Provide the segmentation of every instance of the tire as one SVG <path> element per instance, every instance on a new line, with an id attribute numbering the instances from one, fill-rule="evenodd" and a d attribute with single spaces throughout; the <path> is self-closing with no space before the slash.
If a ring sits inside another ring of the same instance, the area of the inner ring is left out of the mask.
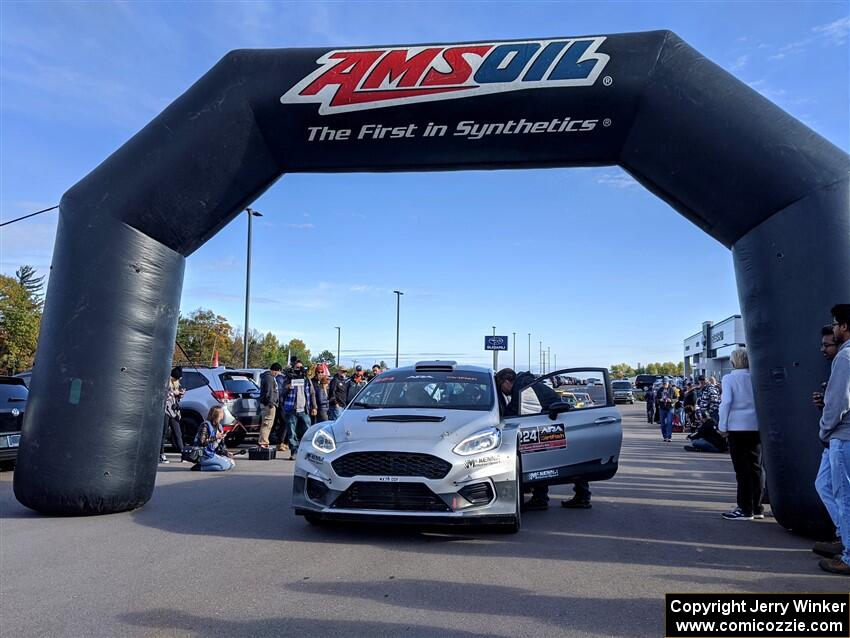
<path id="1" fill-rule="evenodd" d="M 195 437 L 202 421 L 198 416 L 193 413 L 181 415 L 180 423 L 183 437 L 184 445 L 192 445 Z"/>
<path id="2" fill-rule="evenodd" d="M 237 433 L 229 435 L 225 440 L 227 446 L 234 448 L 238 447 L 244 442 L 246 435 L 244 429 L 240 428 Z"/>
<path id="3" fill-rule="evenodd" d="M 522 514 L 521 512 L 523 499 L 522 480 L 522 468 L 521 457 L 517 451 L 516 468 L 516 477 L 515 479 L 516 485 L 515 514 L 511 523 L 504 526 L 504 532 L 513 534 L 520 531 L 522 524 Z"/>

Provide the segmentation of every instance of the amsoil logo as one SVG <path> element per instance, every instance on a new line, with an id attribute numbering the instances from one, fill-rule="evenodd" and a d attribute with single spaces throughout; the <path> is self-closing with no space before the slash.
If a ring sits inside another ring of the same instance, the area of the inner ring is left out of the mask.
<path id="1" fill-rule="evenodd" d="M 282 104 L 319 103 L 319 114 L 329 114 L 430 101 L 454 99 L 519 90 L 558 87 L 590 86 L 594 84 L 609 60 L 609 55 L 597 51 L 606 37 L 581 38 L 443 46 L 434 46 L 330 51 L 318 59 L 319 68 L 294 86 L 281 97 Z"/>

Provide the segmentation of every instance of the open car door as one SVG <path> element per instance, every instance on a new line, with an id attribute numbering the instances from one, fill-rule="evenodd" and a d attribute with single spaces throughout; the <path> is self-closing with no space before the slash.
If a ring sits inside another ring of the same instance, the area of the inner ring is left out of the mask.
<path id="1" fill-rule="evenodd" d="M 516 427 L 524 484 L 530 485 L 571 483 L 577 480 L 594 481 L 609 479 L 616 473 L 622 441 L 622 427 L 620 413 L 614 405 L 607 368 L 574 368 L 555 371 L 519 388 L 514 394 L 518 402 L 517 415 L 504 417 L 507 428 Z M 589 379 L 602 380 L 588 384 Z"/>

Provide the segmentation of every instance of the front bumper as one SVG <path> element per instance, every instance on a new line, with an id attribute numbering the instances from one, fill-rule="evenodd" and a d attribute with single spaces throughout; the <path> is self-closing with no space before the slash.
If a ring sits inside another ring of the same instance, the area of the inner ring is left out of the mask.
<path id="1" fill-rule="evenodd" d="M 516 460 L 514 455 L 495 452 L 479 455 L 475 458 L 448 458 L 432 454 L 452 466 L 444 478 L 430 479 L 419 476 L 391 476 L 359 475 L 344 478 L 334 470 L 333 462 L 351 452 L 384 452 L 347 445 L 345 450 L 323 455 L 303 445 L 298 451 L 293 480 L 292 506 L 296 515 L 308 515 L 318 519 L 383 522 L 387 523 L 444 525 L 465 524 L 510 524 L 516 515 Z M 469 497 L 486 493 L 487 502 Z M 476 467 L 477 462 L 483 462 L 483 466 Z"/>

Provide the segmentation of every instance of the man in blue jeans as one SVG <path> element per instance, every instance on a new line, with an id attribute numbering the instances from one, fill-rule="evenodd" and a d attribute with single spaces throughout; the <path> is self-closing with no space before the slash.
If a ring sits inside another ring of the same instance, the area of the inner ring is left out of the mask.
<path id="1" fill-rule="evenodd" d="M 672 423 L 674 399 L 674 394 L 668 381 L 664 381 L 661 387 L 657 392 L 656 401 L 660 414 L 660 425 L 663 441 L 668 442 L 672 441 Z"/>
<path id="2" fill-rule="evenodd" d="M 316 416 L 317 412 L 316 400 L 312 390 L 312 386 L 301 361 L 297 360 L 291 369 L 286 371 L 286 395 L 282 403 L 285 417 L 285 422 L 290 434 L 289 444 L 290 448 L 290 460 L 295 458 L 301 437 L 312 424 L 311 416 Z"/>
<path id="3" fill-rule="evenodd" d="M 823 444 L 824 448 L 819 469 L 815 481 L 815 487 L 823 503 L 836 530 L 833 540 L 816 542 L 812 549 L 815 554 L 831 558 L 842 553 L 844 548 L 839 531 L 839 517 L 832 484 L 832 471 L 829 459 L 829 442 Z M 835 340 L 831 323 L 821 329 L 821 352 L 827 361 L 832 362 L 837 354 L 839 345 Z M 821 386 L 821 392 L 812 392 L 812 402 L 821 412 L 824 408 L 823 391 L 828 383 L 824 382 Z"/>
<path id="4" fill-rule="evenodd" d="M 820 423 L 819 435 L 822 442 L 829 445 L 829 463 L 831 472 L 833 495 L 838 513 L 838 526 L 843 546 L 843 553 L 831 559 L 823 558 L 818 565 L 825 571 L 850 577 L 850 304 L 838 304 L 831 309 L 833 321 L 832 325 L 835 342 L 840 345 L 832 363 L 830 376 L 823 400 L 824 405 Z"/>

